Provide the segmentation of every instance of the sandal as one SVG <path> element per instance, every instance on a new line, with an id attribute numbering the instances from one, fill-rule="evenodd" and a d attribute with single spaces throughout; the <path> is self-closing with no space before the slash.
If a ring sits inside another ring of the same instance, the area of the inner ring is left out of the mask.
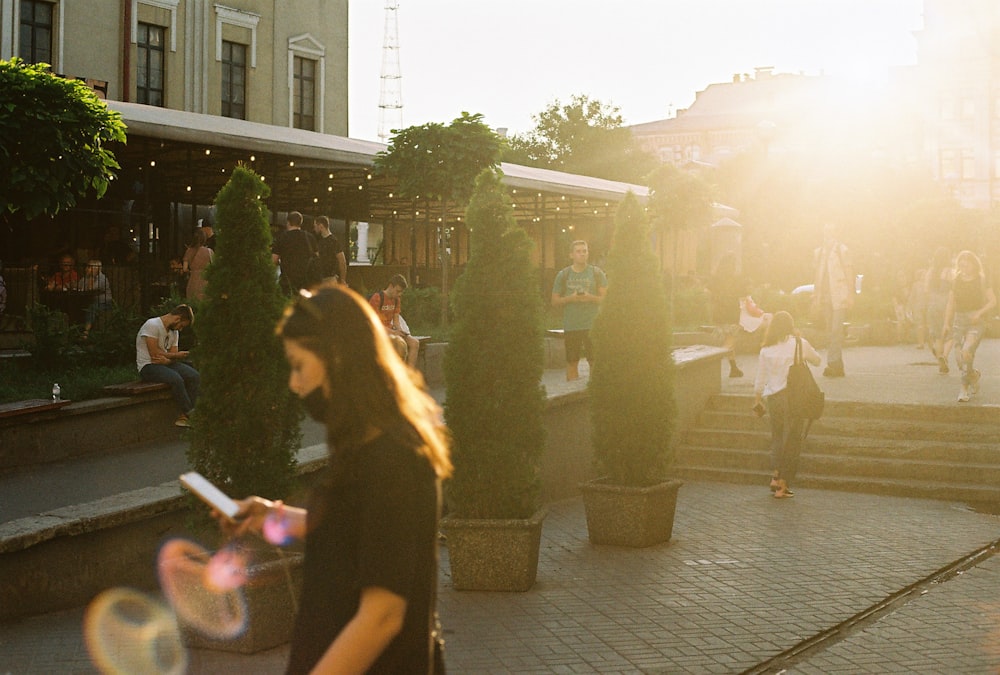
<path id="1" fill-rule="evenodd" d="M 784 490 L 780 489 L 776 491 L 772 496 L 777 499 L 790 498 L 794 497 L 794 493 L 789 489 L 785 488 Z"/>

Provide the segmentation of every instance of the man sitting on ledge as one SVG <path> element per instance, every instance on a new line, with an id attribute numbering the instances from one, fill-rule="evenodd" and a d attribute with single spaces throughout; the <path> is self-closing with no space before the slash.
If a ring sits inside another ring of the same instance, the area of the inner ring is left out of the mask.
<path id="1" fill-rule="evenodd" d="M 166 314 L 147 320 L 138 332 L 136 340 L 136 362 L 140 378 L 143 382 L 159 382 L 168 384 L 171 388 L 174 399 L 181 413 L 174 424 L 180 427 L 190 427 L 189 415 L 193 411 L 198 394 L 200 379 L 199 373 L 191 366 L 183 361 L 188 357 L 188 351 L 179 351 L 179 331 L 191 325 L 194 318 L 191 307 L 182 303 Z"/>

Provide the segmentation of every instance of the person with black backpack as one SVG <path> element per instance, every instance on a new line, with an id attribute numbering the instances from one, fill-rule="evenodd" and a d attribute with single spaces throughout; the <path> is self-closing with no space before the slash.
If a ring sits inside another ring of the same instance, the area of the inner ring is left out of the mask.
<path id="1" fill-rule="evenodd" d="M 585 353 L 589 364 L 592 364 L 592 353 L 589 336 L 589 331 L 598 312 L 600 303 L 606 295 L 608 282 L 605 273 L 598 267 L 588 264 L 589 252 L 587 241 L 577 240 L 571 244 L 571 256 L 572 264 L 559 272 L 555 280 L 551 300 L 552 306 L 563 308 L 563 313 L 567 376 L 567 382 L 579 379 L 579 362 L 581 355 Z"/>
<path id="2" fill-rule="evenodd" d="M 315 238 L 312 234 L 301 229 L 303 215 L 295 210 L 288 214 L 286 221 L 286 230 L 273 245 L 273 258 L 276 264 L 280 264 L 281 272 L 279 283 L 284 291 L 290 295 L 304 288 L 308 288 L 321 282 L 321 278 L 317 246 Z"/>

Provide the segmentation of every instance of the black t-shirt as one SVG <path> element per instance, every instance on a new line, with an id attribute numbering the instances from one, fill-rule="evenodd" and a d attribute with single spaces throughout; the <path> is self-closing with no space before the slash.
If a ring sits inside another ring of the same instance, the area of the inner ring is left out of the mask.
<path id="1" fill-rule="evenodd" d="M 283 233 L 274 244 L 273 251 L 279 256 L 282 276 L 286 278 L 294 290 L 307 286 L 308 276 L 308 261 L 316 252 L 316 242 L 312 234 L 300 229 L 292 229 Z"/>
<path id="2" fill-rule="evenodd" d="M 314 491 L 309 504 L 301 602 L 293 637 L 288 673 L 309 673 L 359 607 L 361 589 L 371 586 L 383 588 L 407 599 L 407 607 L 403 628 L 368 672 L 379 673 L 429 673 L 433 666 L 433 631 L 436 623 L 437 539 L 439 508 L 439 483 L 428 461 L 412 450 L 383 435 L 359 449 L 341 479 L 325 479 Z"/>
<path id="3" fill-rule="evenodd" d="M 318 238 L 318 249 L 322 274 L 323 278 L 332 277 L 339 274 L 338 259 L 338 254 L 344 252 L 338 238 L 332 234 L 328 236 Z"/>

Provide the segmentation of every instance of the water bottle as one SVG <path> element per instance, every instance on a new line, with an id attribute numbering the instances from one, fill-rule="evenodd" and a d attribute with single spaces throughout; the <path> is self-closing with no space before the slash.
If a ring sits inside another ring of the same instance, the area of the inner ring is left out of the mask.
<path id="1" fill-rule="evenodd" d="M 55 403 L 61 401 L 61 389 L 59 384 L 55 383 L 52 388 L 52 399 Z"/>

